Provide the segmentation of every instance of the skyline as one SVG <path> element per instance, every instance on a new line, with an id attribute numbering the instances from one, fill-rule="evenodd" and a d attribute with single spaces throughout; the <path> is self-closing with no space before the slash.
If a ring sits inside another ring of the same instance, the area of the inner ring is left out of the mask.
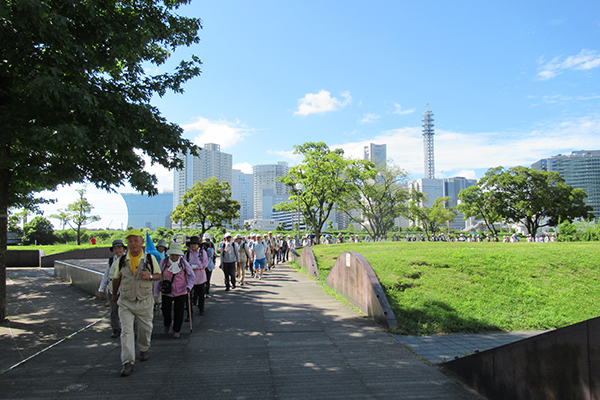
<path id="1" fill-rule="evenodd" d="M 168 94 L 152 101 L 169 121 L 182 125 L 185 137 L 198 144 L 219 143 L 222 151 L 233 155 L 234 168 L 248 172 L 251 166 L 287 161 L 292 167 L 301 160 L 292 154 L 293 146 L 309 141 L 323 141 L 332 148 L 344 148 L 347 156 L 361 158 L 365 144 L 386 144 L 388 157 L 410 173 L 410 180 L 423 177 L 422 115 L 428 104 L 435 117 L 435 178 L 461 176 L 471 179 L 481 178 L 489 167 L 529 165 L 540 159 L 577 150 L 600 150 L 600 45 L 600 4 L 591 1 L 557 2 L 491 2 L 461 1 L 450 4 L 406 4 L 394 1 L 362 2 L 309 1 L 298 3 L 224 1 L 217 4 L 194 3 L 181 9 L 181 14 L 198 16 L 204 21 L 200 44 L 190 49 L 178 49 L 167 64 L 151 71 L 160 73 L 193 52 L 203 60 L 202 75 L 186 84 L 184 95 Z M 102 218 L 97 227 L 106 227 L 111 220 L 110 211 L 126 206 L 118 201 L 94 195 L 88 198 Z M 173 173 L 157 168 L 148 168 L 158 173 L 160 191 L 173 190 Z M 74 189 L 64 189 L 48 197 L 67 198 Z"/>

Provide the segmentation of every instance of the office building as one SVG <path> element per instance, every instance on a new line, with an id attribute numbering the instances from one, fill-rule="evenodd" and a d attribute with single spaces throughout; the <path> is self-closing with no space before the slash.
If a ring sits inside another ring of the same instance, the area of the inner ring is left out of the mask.
<path id="1" fill-rule="evenodd" d="M 184 169 L 174 171 L 174 190 L 172 207 L 174 208 L 181 203 L 183 194 L 198 181 L 205 182 L 208 178 L 215 177 L 221 182 L 232 182 L 232 155 L 220 152 L 220 145 L 211 143 L 204 145 L 198 156 L 194 156 L 189 152 L 178 155 L 184 162 Z"/>
<path id="2" fill-rule="evenodd" d="M 597 219 L 600 215 L 600 150 L 582 150 L 580 151 L 573 151 L 565 155 L 559 154 L 546 159 L 542 159 L 532 164 L 532 168 L 552 172 L 557 172 L 565 179 L 565 183 L 575 188 L 580 188 L 585 191 L 588 197 L 584 201 L 595 209 L 592 211 Z"/>
<path id="3" fill-rule="evenodd" d="M 409 191 L 418 191 L 424 193 L 427 197 L 426 201 L 422 205 L 426 207 L 431 207 L 436 198 L 444 196 L 444 180 L 440 179 L 436 179 L 420 178 L 420 179 L 409 181 L 408 186 Z"/>
<path id="4" fill-rule="evenodd" d="M 380 145 L 371 143 L 367 146 L 364 146 L 364 159 L 368 160 L 372 162 L 377 165 L 381 165 L 386 166 L 387 155 L 386 144 L 382 144 Z"/>
<path id="5" fill-rule="evenodd" d="M 474 186 L 477 182 L 477 180 L 469 179 L 462 177 L 455 177 L 444 179 L 444 197 L 449 195 L 450 199 L 446 202 L 446 206 L 456 208 L 459 203 L 458 193 L 467 187 Z M 451 220 L 449 227 L 453 229 L 461 230 L 465 228 L 464 214 L 457 211 L 457 214 L 453 222 Z"/>
<path id="6" fill-rule="evenodd" d="M 127 225 L 136 228 L 147 228 L 154 230 L 159 227 L 171 228 L 171 214 L 173 203 L 173 193 L 163 193 L 153 196 L 149 196 L 136 193 L 120 193 L 126 203 L 128 215 L 128 221 Z"/>
<path id="7" fill-rule="evenodd" d="M 277 164 L 263 165 L 258 165 L 253 167 L 254 183 L 254 219 L 261 220 L 267 220 L 272 219 L 273 215 L 272 207 L 276 204 L 287 200 L 289 196 L 289 189 L 278 179 L 288 174 L 289 167 L 287 162 L 278 162 Z"/>

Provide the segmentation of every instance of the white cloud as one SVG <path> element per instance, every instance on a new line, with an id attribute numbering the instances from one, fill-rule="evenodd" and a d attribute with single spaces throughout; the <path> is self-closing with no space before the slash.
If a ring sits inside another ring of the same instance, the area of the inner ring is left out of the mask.
<path id="1" fill-rule="evenodd" d="M 218 144 L 224 149 L 232 147 L 253 131 L 241 123 L 240 121 L 230 122 L 226 120 L 212 121 L 206 118 L 201 117 L 197 117 L 197 121 L 189 124 L 184 124 L 180 126 L 187 132 L 198 132 L 192 141 L 197 145 L 202 146 L 207 143 L 214 143 Z"/>
<path id="2" fill-rule="evenodd" d="M 279 156 L 293 164 L 300 163 L 298 162 L 302 161 L 303 156 L 300 154 L 296 154 L 295 155 L 294 150 L 289 151 L 277 150 L 279 151 L 271 150 L 267 150 L 267 153 L 271 155 L 279 155 Z"/>
<path id="3" fill-rule="evenodd" d="M 464 133 L 441 130 L 436 130 L 434 138 L 436 176 L 463 176 L 474 180 L 477 172 L 482 176 L 487 169 L 498 166 L 512 167 L 518 165 L 530 166 L 533 162 L 550 156 L 575 150 L 594 150 L 600 148 L 600 138 L 597 133 L 600 129 L 600 114 L 558 123 L 544 124 L 527 131 L 513 133 L 499 132 L 475 133 Z M 362 158 L 364 146 L 373 143 L 387 145 L 387 158 L 393 160 L 395 164 L 411 173 L 413 179 L 423 175 L 424 167 L 422 131 L 420 127 L 389 130 L 367 140 L 333 145 L 332 148 L 343 148 L 346 155 L 355 158 Z"/>
<path id="4" fill-rule="evenodd" d="M 331 96 L 330 92 L 322 90 L 320 92 L 315 94 L 311 93 L 306 94 L 303 98 L 298 101 L 299 105 L 298 109 L 293 115 L 300 115 L 304 116 L 312 114 L 334 111 L 340 108 L 342 108 L 351 103 L 352 98 L 351 97 L 349 91 L 343 92 L 339 95 L 343 98 L 343 101 Z"/>
<path id="5" fill-rule="evenodd" d="M 548 80 L 560 74 L 566 70 L 587 70 L 598 67 L 600 66 L 600 52 L 584 49 L 578 54 L 573 56 L 569 56 L 561 62 L 561 57 L 556 57 L 546 63 L 542 58 L 537 62 L 540 64 L 538 76 L 542 80 Z"/>
<path id="6" fill-rule="evenodd" d="M 415 110 L 413 109 L 407 110 L 403 110 L 401 109 L 401 105 L 397 103 L 395 103 L 394 106 L 395 106 L 395 110 L 392 112 L 395 114 L 403 115 L 410 114 L 414 113 Z"/>
<path id="7" fill-rule="evenodd" d="M 366 113 L 363 119 L 358 122 L 360 123 L 371 123 L 377 121 L 380 117 L 380 115 L 369 113 L 367 115 Z"/>
<path id="8" fill-rule="evenodd" d="M 253 172 L 253 167 L 250 163 L 246 162 L 242 163 L 234 164 L 232 167 L 232 169 L 241 170 L 242 173 L 247 174 L 252 174 Z"/>

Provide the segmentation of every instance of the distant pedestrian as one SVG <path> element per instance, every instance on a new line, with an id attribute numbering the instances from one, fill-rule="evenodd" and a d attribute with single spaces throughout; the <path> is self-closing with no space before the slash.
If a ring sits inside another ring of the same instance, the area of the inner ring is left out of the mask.
<path id="1" fill-rule="evenodd" d="M 213 272 L 216 266 L 215 264 L 216 260 L 215 250 L 214 245 L 209 234 L 205 233 L 203 236 L 202 244 L 203 248 L 207 255 L 208 264 L 206 270 L 205 269 L 207 280 L 205 286 L 205 296 L 206 298 L 210 297 L 210 289 L 212 272 Z"/>
<path id="2" fill-rule="evenodd" d="M 187 244 L 188 249 L 184 255 L 185 260 L 189 263 L 195 275 L 191 302 L 192 306 L 198 306 L 200 315 L 204 315 L 204 302 L 206 290 L 205 286 L 207 281 L 206 269 L 208 266 L 208 256 L 205 250 L 200 247 L 201 243 L 198 236 L 192 236 Z"/>
<path id="3" fill-rule="evenodd" d="M 221 267 L 223 271 L 225 279 L 225 284 L 226 288 L 225 291 L 229 291 L 230 287 L 235 289 L 236 285 L 236 265 L 240 262 L 239 255 L 236 244 L 232 240 L 231 233 L 226 233 L 223 238 L 221 250 Z"/>
<path id="4" fill-rule="evenodd" d="M 263 274 L 265 269 L 266 259 L 266 246 L 263 240 L 262 242 L 259 234 L 255 243 L 253 247 L 252 256 L 254 260 L 254 265 L 253 265 L 255 277 L 257 277 L 259 280 L 263 278 Z M 267 237 L 265 233 L 265 241 Z"/>

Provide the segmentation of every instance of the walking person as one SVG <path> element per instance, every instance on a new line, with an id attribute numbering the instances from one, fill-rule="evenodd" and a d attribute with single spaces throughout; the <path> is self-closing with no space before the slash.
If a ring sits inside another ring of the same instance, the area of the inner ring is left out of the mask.
<path id="1" fill-rule="evenodd" d="M 236 266 L 240 262 L 238 250 L 236 244 L 232 240 L 231 232 L 224 235 L 223 242 L 221 245 L 221 266 L 224 274 L 226 287 L 225 291 L 229 291 L 230 287 L 235 289 L 236 285 Z"/>
<path id="2" fill-rule="evenodd" d="M 108 297 L 110 304 L 110 316 L 112 332 L 111 338 L 118 338 L 121 334 L 121 328 L 118 313 L 118 304 L 112 299 L 112 282 L 115 272 L 116 267 L 120 258 L 124 253 L 126 249 L 123 241 L 118 239 L 113 241 L 109 250 L 115 254 L 108 259 L 108 265 L 98 290 L 98 297 L 101 298 L 105 296 L 106 289 L 108 289 Z"/>
<path id="3" fill-rule="evenodd" d="M 254 270 L 254 276 L 260 280 L 263 278 L 263 274 L 265 269 L 266 257 L 266 249 L 265 242 L 260 240 L 260 235 L 258 235 L 257 240 L 254 245 L 252 251 L 252 255 L 254 262 L 253 266 Z M 265 241 L 267 237 L 265 233 Z"/>
<path id="4" fill-rule="evenodd" d="M 204 315 L 204 303 L 206 289 L 205 287 L 207 280 L 206 273 L 206 269 L 208 265 L 208 257 L 206 251 L 200 247 L 201 244 L 198 236 L 193 236 L 188 243 L 188 249 L 185 253 L 185 259 L 190 265 L 195 275 L 191 302 L 192 306 L 198 306 L 200 315 Z"/>
<path id="5" fill-rule="evenodd" d="M 115 274 L 113 278 L 113 301 L 119 305 L 119 318 L 121 322 L 121 361 L 123 365 L 120 376 L 128 376 L 132 374 L 135 361 L 135 345 L 134 322 L 137 322 L 137 341 L 140 351 L 140 361 L 148 360 L 151 341 L 154 302 L 153 293 L 153 281 L 161 279 L 160 267 L 154 256 L 143 251 L 144 239 L 142 233 L 139 229 L 133 229 L 127 232 L 126 237 L 128 252 L 120 258 L 115 270 Z"/>
<path id="6" fill-rule="evenodd" d="M 161 261 L 160 266 L 162 277 L 160 281 L 161 285 L 156 285 L 162 288 L 162 312 L 164 319 L 164 333 L 168 334 L 172 325 L 174 338 L 179 338 L 184 317 L 185 305 L 188 301 L 189 294 L 194 285 L 195 274 L 191 266 L 183 256 L 182 245 L 179 243 L 171 243 L 167 253 L 167 257 Z M 170 282 L 166 287 L 162 284 L 166 281 Z"/>
<path id="7" fill-rule="evenodd" d="M 251 257 L 250 252 L 248 248 L 248 245 L 243 237 L 238 233 L 235 238 L 235 243 L 237 244 L 240 262 L 238 263 L 237 270 L 237 277 L 241 286 L 244 285 L 246 265 L 247 265 L 248 261 Z"/>
<path id="8" fill-rule="evenodd" d="M 210 289 L 212 272 L 213 272 L 216 266 L 215 264 L 216 258 L 214 245 L 209 234 L 205 233 L 203 236 L 202 246 L 207 255 L 208 264 L 205 270 L 207 280 L 205 284 L 205 296 L 206 298 L 210 297 Z"/>

